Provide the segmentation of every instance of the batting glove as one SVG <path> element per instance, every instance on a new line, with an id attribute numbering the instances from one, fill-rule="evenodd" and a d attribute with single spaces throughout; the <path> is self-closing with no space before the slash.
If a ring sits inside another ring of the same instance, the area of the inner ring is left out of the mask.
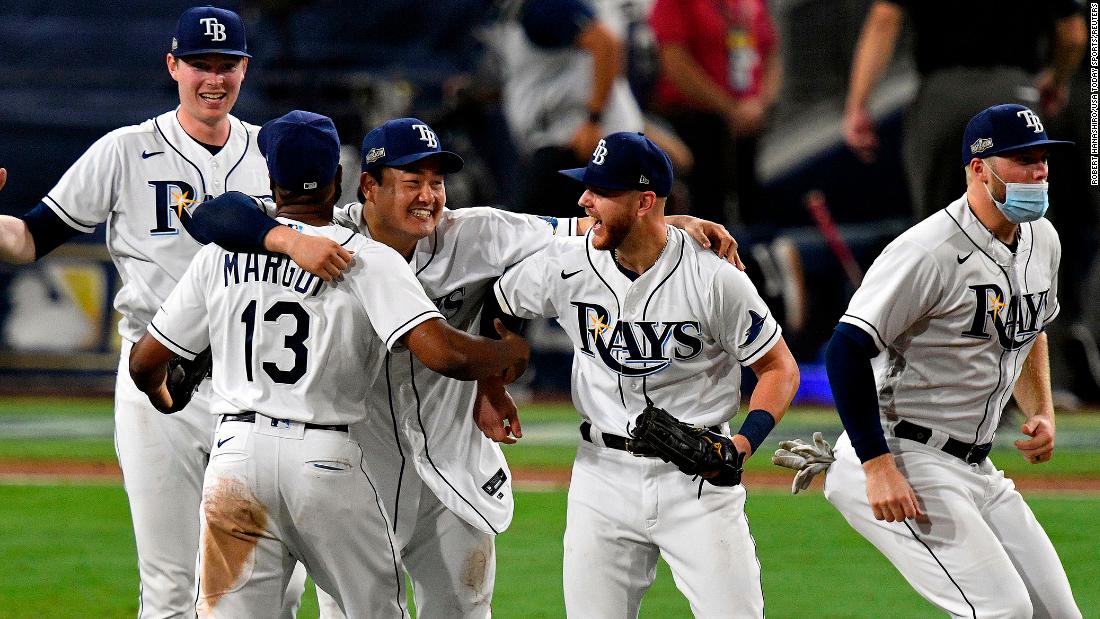
<path id="1" fill-rule="evenodd" d="M 823 437 L 821 432 L 814 432 L 812 445 L 800 439 L 784 441 L 779 444 L 780 448 L 775 453 L 772 458 L 773 464 L 797 471 L 792 484 L 792 494 L 796 494 L 809 486 L 815 476 L 825 471 L 835 460 L 831 446 Z"/>

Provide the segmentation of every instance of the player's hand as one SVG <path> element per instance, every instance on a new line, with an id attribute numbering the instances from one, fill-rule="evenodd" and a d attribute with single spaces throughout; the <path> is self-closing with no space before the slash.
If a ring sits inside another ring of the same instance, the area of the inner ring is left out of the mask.
<path id="1" fill-rule="evenodd" d="M 1044 118 L 1051 118 L 1059 114 L 1067 105 L 1069 97 L 1069 90 L 1068 85 L 1056 81 L 1054 71 L 1048 68 L 1043 70 L 1036 79 L 1035 84 L 1039 92 L 1039 105 Z"/>
<path id="2" fill-rule="evenodd" d="M 599 124 L 587 121 L 579 126 L 569 141 L 571 149 L 578 160 L 583 162 L 590 159 L 599 141 L 602 137 L 602 130 Z"/>
<path id="3" fill-rule="evenodd" d="M 498 443 L 513 444 L 522 436 L 522 432 L 516 404 L 499 378 L 478 380 L 478 388 L 473 413 L 475 423 L 485 436 Z"/>
<path id="4" fill-rule="evenodd" d="M 1036 414 L 1027 419 L 1021 427 L 1021 432 L 1032 438 L 1018 440 L 1014 442 L 1015 447 L 1020 451 L 1021 455 L 1031 463 L 1036 464 L 1050 460 L 1055 446 L 1055 425 L 1052 417 L 1045 414 Z"/>
<path id="5" fill-rule="evenodd" d="M 530 355 L 530 347 L 525 339 L 507 328 L 499 318 L 494 320 L 494 326 L 500 338 L 500 343 L 504 348 L 504 353 L 506 361 L 505 367 L 500 377 L 504 384 L 512 383 L 525 372 Z"/>
<path id="6" fill-rule="evenodd" d="M 924 518 L 917 497 L 909 483 L 897 468 L 892 453 L 887 453 L 866 461 L 863 465 L 866 475 L 867 496 L 876 520 L 884 520 L 888 522 L 901 522 L 906 519 Z"/>
<path id="7" fill-rule="evenodd" d="M 5 168 L 0 167 L 0 190 L 2 190 L 6 183 L 7 177 L 7 172 Z"/>
<path id="8" fill-rule="evenodd" d="M 353 257 L 349 251 L 333 240 L 325 237 L 295 233 L 294 239 L 290 240 L 286 252 L 294 262 L 303 269 L 327 282 L 337 279 L 351 264 Z"/>
<path id="9" fill-rule="evenodd" d="M 721 258 L 731 263 L 740 270 L 744 271 L 745 267 L 738 254 L 738 243 L 723 225 L 707 220 L 685 215 L 665 217 L 672 225 L 680 227 L 705 248 L 710 248 Z"/>
<path id="10" fill-rule="evenodd" d="M 172 398 L 168 390 L 166 381 L 160 385 L 158 389 L 151 391 L 147 394 L 152 405 L 159 411 L 166 414 L 172 412 L 173 404 Z"/>
<path id="11" fill-rule="evenodd" d="M 861 107 L 846 109 L 843 121 L 843 132 L 845 141 L 849 147 L 862 162 L 869 164 L 874 162 L 879 144 L 879 140 L 870 116 L 865 109 Z"/>

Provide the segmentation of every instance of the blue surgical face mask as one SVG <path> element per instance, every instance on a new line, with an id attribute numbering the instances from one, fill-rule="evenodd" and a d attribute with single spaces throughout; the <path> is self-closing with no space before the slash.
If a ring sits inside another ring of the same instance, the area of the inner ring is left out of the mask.
<path id="1" fill-rule="evenodd" d="M 991 198 L 1006 219 L 1015 224 L 1035 221 L 1043 217 L 1049 206 L 1048 195 L 1048 185 L 1046 181 L 1038 183 L 1006 183 L 996 174 L 991 165 L 987 162 L 990 172 L 1006 186 L 1006 198 L 1004 202 L 997 201 L 987 186 Z"/>

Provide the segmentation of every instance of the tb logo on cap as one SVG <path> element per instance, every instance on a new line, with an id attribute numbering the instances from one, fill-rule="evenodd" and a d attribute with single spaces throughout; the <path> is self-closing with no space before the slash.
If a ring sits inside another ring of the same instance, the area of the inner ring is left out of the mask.
<path id="1" fill-rule="evenodd" d="M 417 129 L 420 134 L 420 140 L 426 142 L 428 147 L 433 149 L 438 148 L 439 144 L 436 134 L 432 131 L 430 127 L 424 124 L 412 125 L 412 128 Z"/>
<path id="2" fill-rule="evenodd" d="M 1041 133 L 1044 131 L 1044 127 L 1039 117 L 1032 111 L 1028 109 L 1017 111 L 1016 115 L 1023 118 L 1026 122 L 1026 126 L 1033 129 L 1035 133 Z"/>
<path id="3" fill-rule="evenodd" d="M 601 165 L 604 164 L 608 150 L 604 139 L 600 139 L 594 152 L 593 151 L 592 162 L 597 165 Z"/>
<path id="4" fill-rule="evenodd" d="M 218 22 L 217 18 L 209 17 L 198 20 L 206 27 L 205 35 L 211 37 L 211 41 L 216 42 L 225 41 L 227 37 L 226 34 L 226 26 Z"/>

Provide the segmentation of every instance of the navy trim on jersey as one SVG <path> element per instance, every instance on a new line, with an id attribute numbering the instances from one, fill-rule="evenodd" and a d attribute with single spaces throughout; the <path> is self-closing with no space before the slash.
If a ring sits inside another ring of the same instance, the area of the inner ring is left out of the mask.
<path id="1" fill-rule="evenodd" d="M 621 307 L 618 297 L 613 288 L 602 275 L 594 263 L 591 253 L 594 249 L 590 244 L 592 232 L 591 229 L 585 234 L 585 252 L 586 258 L 594 273 L 610 292 L 615 300 L 616 304 L 616 322 L 621 318 Z M 619 373 L 617 381 L 621 404 L 626 408 L 625 395 L 622 383 L 622 375 Z"/>
<path id="2" fill-rule="evenodd" d="M 55 199 L 48 195 L 43 198 L 43 204 L 47 199 L 70 220 L 74 224 L 88 228 L 87 230 L 79 230 L 82 232 L 92 232 L 97 224 L 91 224 L 83 222 L 73 216 L 60 205 Z M 66 222 L 71 227 L 76 227 Z"/>
<path id="3" fill-rule="evenodd" d="M 347 245 L 356 235 L 356 231 L 349 231 L 349 236 L 344 242 L 340 243 L 340 246 L 343 247 Z"/>
<path id="4" fill-rule="evenodd" d="M 410 380 L 416 401 L 416 418 L 424 439 L 424 455 L 428 462 L 439 477 L 455 494 L 459 498 L 482 519 L 495 535 L 500 533 L 488 518 L 483 514 L 461 493 L 439 469 L 432 458 L 428 447 L 430 443 L 428 434 L 423 422 L 421 411 L 421 399 L 416 384 L 415 365 L 413 361 L 413 356 L 410 351 L 409 355 L 410 369 Z"/>
<path id="5" fill-rule="evenodd" d="M 1004 376 L 1003 364 L 1008 351 L 1002 350 L 998 363 L 998 379 L 997 384 L 987 398 L 982 417 L 975 429 L 974 444 L 978 444 L 981 428 L 989 417 L 990 405 L 994 397 L 1001 388 Z M 1010 299 L 1014 294 L 1012 281 L 1006 270 L 975 241 L 966 231 L 959 221 L 949 212 L 945 209 L 944 211 L 964 235 L 975 247 L 979 251 L 997 267 L 1005 278 L 1009 291 Z M 1003 392 L 997 403 L 1005 396 Z M 968 202 L 965 207 L 969 208 Z"/>
<path id="6" fill-rule="evenodd" d="M 416 270 L 415 275 L 418 276 L 428 267 L 437 255 L 438 247 L 438 227 L 432 231 L 432 239 L 431 254 L 427 262 L 422 266 Z"/>
<path id="7" fill-rule="evenodd" d="M 867 325 L 872 330 L 874 335 L 882 345 L 883 350 L 889 347 L 875 326 L 867 320 L 855 315 L 845 313 L 841 316 L 857 320 Z"/>
<path id="8" fill-rule="evenodd" d="M 185 161 L 191 165 L 195 169 L 199 176 L 204 199 L 207 194 L 205 183 L 205 178 L 200 168 L 183 154 L 168 138 L 159 125 L 159 122 L 157 118 L 153 118 L 154 126 L 165 142 L 171 148 Z M 194 199 L 198 199 L 197 195 Z"/>
<path id="9" fill-rule="evenodd" d="M 200 353 L 192 351 L 186 347 L 181 345 L 173 339 L 160 330 L 154 323 L 150 322 L 149 327 L 152 329 L 163 338 L 180 350 L 191 355 L 191 360 Z"/>
<path id="10" fill-rule="evenodd" d="M 387 530 L 387 540 L 390 546 L 392 563 L 394 568 L 394 582 L 396 585 L 395 597 L 398 607 L 402 609 L 402 617 L 406 617 L 405 608 L 406 599 L 402 593 L 402 585 L 404 581 L 404 575 L 401 567 L 398 561 L 398 556 L 399 552 L 395 546 L 394 541 Z M 384 522 L 387 517 L 377 489 L 366 470 L 363 463 L 364 459 L 362 445 L 359 445 L 361 454 L 360 461 L 360 469 L 374 493 L 376 506 Z"/>
<path id="11" fill-rule="evenodd" d="M 778 322 L 776 322 L 772 332 L 765 341 L 752 352 L 744 357 L 743 359 L 737 359 L 743 366 L 747 360 L 753 357 L 770 344 L 778 337 L 780 331 Z M 765 319 L 768 318 L 766 314 Z"/>
<path id="12" fill-rule="evenodd" d="M 392 354 L 387 350 L 384 361 L 387 385 L 387 393 L 395 444 L 401 459 L 401 464 L 398 475 L 398 481 L 396 494 L 393 520 L 391 526 L 396 534 L 397 526 L 399 520 L 398 516 L 400 508 L 400 498 L 403 485 L 403 479 L 406 463 L 406 458 L 400 440 L 395 408 L 394 408 L 392 392 L 392 383 L 390 377 L 390 361 Z"/>
<path id="13" fill-rule="evenodd" d="M 973 605 L 969 600 L 959 585 L 954 579 L 946 568 L 935 554 L 933 550 L 922 540 L 907 522 L 903 521 L 904 526 L 906 527 L 914 539 L 920 543 L 926 549 L 936 562 L 950 581 L 959 592 L 963 599 L 971 609 L 973 619 L 977 619 L 976 611 Z"/>
<path id="14" fill-rule="evenodd" d="M 19 218 L 23 221 L 34 242 L 35 260 L 39 259 L 77 235 L 87 233 L 71 226 L 45 203 L 41 202 Z"/>
<path id="15" fill-rule="evenodd" d="M 232 165 L 225 178 L 225 190 L 229 191 L 229 178 L 238 167 L 242 163 L 248 152 L 248 148 L 251 143 L 251 133 L 247 130 L 242 121 L 241 125 L 245 135 L 245 145 L 241 152 L 241 155 L 237 162 Z M 229 142 L 227 138 L 226 144 L 227 146 Z M 232 123 L 230 123 L 231 131 L 232 129 Z M 232 137 L 232 133 L 230 133 L 230 138 Z"/>
<path id="16" fill-rule="evenodd" d="M 643 308 L 642 319 L 645 320 L 648 307 L 658 290 L 669 280 L 679 267 L 682 262 L 686 240 L 681 238 L 680 252 L 678 256 L 675 264 L 666 276 L 657 285 L 652 291 Z M 683 238 L 684 233 L 678 229 L 677 230 Z"/>
<path id="17" fill-rule="evenodd" d="M 432 310 L 426 310 L 411 318 L 391 332 L 385 340 L 388 348 L 392 347 L 392 340 L 396 334 L 404 329 L 404 327 L 424 315 L 433 313 L 437 314 L 439 318 L 443 318 L 442 314 L 433 308 Z"/>

